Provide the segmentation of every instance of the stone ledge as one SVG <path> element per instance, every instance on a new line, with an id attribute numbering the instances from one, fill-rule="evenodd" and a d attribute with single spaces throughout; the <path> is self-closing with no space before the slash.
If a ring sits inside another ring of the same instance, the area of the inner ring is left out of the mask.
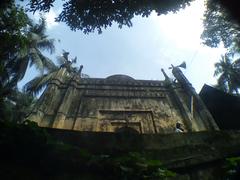
<path id="1" fill-rule="evenodd" d="M 169 168 L 185 168 L 224 159 L 231 156 L 239 155 L 240 151 L 240 131 L 209 131 L 185 133 L 161 134 L 150 134 L 152 135 L 143 134 L 139 135 L 135 134 L 113 133 L 97 132 L 85 132 L 54 129 L 47 128 L 47 131 L 55 138 L 61 141 L 89 150 L 90 152 L 107 154 L 110 153 L 119 153 L 133 151 L 149 152 L 152 157 L 160 160 Z"/>

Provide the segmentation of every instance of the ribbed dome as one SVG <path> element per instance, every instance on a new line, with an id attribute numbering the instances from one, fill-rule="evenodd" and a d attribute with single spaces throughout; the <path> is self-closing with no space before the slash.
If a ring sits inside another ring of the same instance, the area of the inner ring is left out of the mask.
<path id="1" fill-rule="evenodd" d="M 115 74 L 117 75 L 113 75 L 106 78 L 108 80 L 123 81 L 132 81 L 135 79 L 129 76 L 120 74 Z"/>

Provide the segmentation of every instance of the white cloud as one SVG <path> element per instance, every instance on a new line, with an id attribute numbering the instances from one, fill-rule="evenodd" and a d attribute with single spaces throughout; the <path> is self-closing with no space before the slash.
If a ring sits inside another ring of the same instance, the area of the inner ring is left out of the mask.
<path id="1" fill-rule="evenodd" d="M 55 21 L 55 19 L 58 15 L 57 11 L 56 13 L 52 8 L 49 12 L 44 14 L 45 19 L 46 17 L 47 28 L 50 29 L 51 29 L 59 25 L 59 23 Z"/>

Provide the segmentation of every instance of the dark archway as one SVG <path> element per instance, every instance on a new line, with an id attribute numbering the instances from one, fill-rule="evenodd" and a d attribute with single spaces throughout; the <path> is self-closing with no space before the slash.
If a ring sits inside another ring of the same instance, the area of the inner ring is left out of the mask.
<path id="1" fill-rule="evenodd" d="M 138 134 L 140 133 L 136 130 L 130 127 L 125 126 L 123 127 L 118 128 L 114 131 L 117 133 L 121 133 L 134 134 Z"/>

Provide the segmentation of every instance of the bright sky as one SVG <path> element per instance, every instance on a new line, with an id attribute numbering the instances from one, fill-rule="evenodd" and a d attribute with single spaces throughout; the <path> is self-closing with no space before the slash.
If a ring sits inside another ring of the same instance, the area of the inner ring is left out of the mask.
<path id="1" fill-rule="evenodd" d="M 160 68 L 164 68 L 168 75 L 172 78 L 171 71 L 167 69 L 172 65 L 178 65 L 184 61 L 187 63 L 187 69 L 182 71 L 199 93 L 204 83 L 211 85 L 215 84 L 216 80 L 213 76 L 214 70 L 214 64 L 220 59 L 220 55 L 224 53 L 224 48 L 215 49 L 203 46 L 201 42 L 200 36 L 203 29 L 202 22 L 204 7 L 204 0 L 196 0 L 190 6 L 180 11 L 176 14 L 172 14 L 157 16 L 154 12 L 148 18 L 136 17 L 132 20 L 133 24 L 132 28 L 124 27 L 119 30 L 116 24 L 111 27 L 104 30 L 102 34 L 93 33 L 86 35 L 79 31 L 73 32 L 64 23 L 57 23 L 53 20 L 61 10 L 56 7 L 45 15 L 48 25 L 48 29 L 47 33 L 51 37 L 61 41 L 60 43 L 56 41 L 56 54 L 50 57 L 54 59 L 56 56 L 61 54 L 63 49 L 70 52 L 70 58 L 77 56 L 78 60 L 77 65 L 84 64 L 83 73 L 90 75 L 90 77 L 95 77 L 104 78 L 110 75 L 117 74 L 126 74 L 136 79 L 155 80 L 164 80 L 163 76 Z M 36 75 L 35 69 L 32 68 L 21 83 L 20 81 L 19 88 L 25 83 Z"/>

